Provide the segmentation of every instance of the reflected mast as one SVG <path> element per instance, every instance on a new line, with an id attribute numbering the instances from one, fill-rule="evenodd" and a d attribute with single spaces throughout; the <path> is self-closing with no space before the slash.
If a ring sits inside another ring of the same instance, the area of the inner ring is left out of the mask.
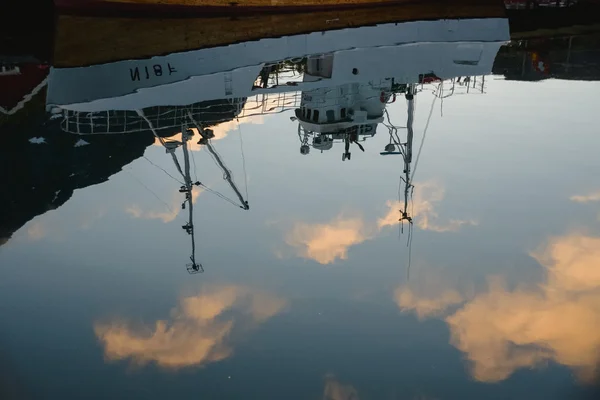
<path id="1" fill-rule="evenodd" d="M 390 141 L 385 147 L 384 151 L 379 154 L 384 155 L 401 155 L 403 159 L 403 170 L 400 178 L 403 183 L 404 204 L 400 210 L 400 215 L 399 222 L 402 223 L 406 220 L 411 226 L 413 221 L 411 216 L 408 211 L 409 203 L 414 187 L 411 176 L 411 166 L 413 154 L 413 149 L 414 129 L 413 131 L 415 106 L 416 84 L 408 84 L 406 90 L 405 97 L 408 103 L 407 112 L 407 137 L 406 142 L 402 143 L 399 138 L 397 132 L 398 128 L 393 125 L 389 122 L 389 114 L 387 127 L 389 131 Z"/>
<path id="2" fill-rule="evenodd" d="M 181 207 L 188 210 L 188 220 L 182 227 L 191 238 L 192 249 L 190 259 L 190 263 L 186 264 L 187 273 L 193 274 L 205 272 L 202 264 L 196 261 L 195 229 L 193 219 L 193 186 L 202 187 L 213 193 L 217 193 L 203 184 L 199 181 L 194 182 L 191 177 L 190 168 L 190 160 L 188 142 L 194 136 L 194 132 L 185 125 L 182 126 L 181 135 L 181 140 L 166 140 L 158 135 L 152 123 L 144 114 L 143 110 L 137 110 L 138 115 L 147 123 L 156 138 L 170 155 L 177 170 L 183 178 L 182 186 L 180 186 L 179 192 L 184 193 L 185 197 Z M 232 174 L 213 147 L 209 139 L 214 136 L 211 129 L 203 129 L 188 110 L 188 117 L 190 121 L 199 131 L 202 137 L 198 143 L 205 145 L 215 159 L 218 166 L 222 169 L 224 178 L 236 194 L 241 203 L 239 207 L 245 210 L 249 210 L 249 205 L 247 200 L 243 196 L 233 181 Z M 178 147 L 182 147 L 184 164 L 183 169 L 175 153 Z M 221 195 L 222 198 L 228 199 Z"/>

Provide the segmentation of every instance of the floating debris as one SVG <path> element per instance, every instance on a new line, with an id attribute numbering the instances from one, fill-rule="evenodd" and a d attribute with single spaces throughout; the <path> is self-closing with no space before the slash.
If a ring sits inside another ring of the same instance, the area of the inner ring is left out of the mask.
<path id="1" fill-rule="evenodd" d="M 75 143 L 74 147 L 80 147 L 85 146 L 90 144 L 90 143 L 82 139 L 80 139 Z"/>
<path id="2" fill-rule="evenodd" d="M 34 137 L 29 139 L 29 142 L 33 144 L 45 144 L 46 142 L 45 138 L 41 137 Z"/>

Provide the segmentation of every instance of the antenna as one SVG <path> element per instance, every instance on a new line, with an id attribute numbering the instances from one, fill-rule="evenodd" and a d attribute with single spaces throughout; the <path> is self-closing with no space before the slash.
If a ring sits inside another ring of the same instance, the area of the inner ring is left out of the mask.
<path id="1" fill-rule="evenodd" d="M 145 115 L 143 110 L 137 110 L 138 115 L 145 120 L 150 129 L 172 158 L 177 170 L 183 178 L 182 186 L 179 187 L 179 192 L 185 194 L 185 199 L 181 206 L 183 210 L 188 209 L 188 220 L 186 224 L 181 227 L 191 236 L 192 252 L 190 259 L 191 263 L 187 263 L 186 266 L 188 273 L 193 274 L 204 272 L 204 268 L 200 263 L 196 262 L 195 255 L 195 241 L 193 217 L 193 194 L 192 192 L 193 186 L 201 186 L 200 182 L 192 182 L 190 171 L 190 161 L 187 143 L 194 135 L 193 131 L 182 125 L 181 137 L 181 141 L 166 140 L 159 136 L 150 120 Z M 184 167 L 183 170 L 175 153 L 179 146 L 182 146 L 184 157 Z M 169 176 L 173 177 L 165 171 Z"/>
<path id="2" fill-rule="evenodd" d="M 188 116 L 191 121 L 196 127 L 202 137 L 198 143 L 202 145 L 206 145 L 206 147 L 219 167 L 220 167 L 223 172 L 223 177 L 228 183 L 238 198 L 241 204 L 240 207 L 245 210 L 249 210 L 249 203 L 243 196 L 233 181 L 232 174 L 231 172 L 224 163 L 219 155 L 211 144 L 210 139 L 214 137 L 214 132 L 210 129 L 203 129 L 195 120 L 188 109 Z"/>
<path id="3" fill-rule="evenodd" d="M 402 199 L 402 195 L 404 202 L 399 211 L 399 234 L 404 234 L 404 222 L 408 222 L 408 238 L 407 243 L 408 251 L 407 280 L 410 280 L 410 270 L 412 258 L 412 246 L 413 224 L 412 212 L 409 212 L 409 204 L 412 204 L 412 199 L 414 188 L 412 183 L 411 168 L 413 153 L 413 144 L 414 132 L 413 127 L 414 121 L 416 84 L 409 84 L 407 87 L 405 97 L 407 101 L 407 140 L 403 144 L 397 134 L 398 127 L 392 124 L 390 120 L 389 113 L 385 111 L 388 123 L 386 125 L 389 131 L 390 140 L 380 155 L 401 155 L 403 159 L 403 169 L 400 175 L 398 191 L 398 197 L 399 203 Z"/>
<path id="4" fill-rule="evenodd" d="M 193 131 L 184 126 L 181 133 L 182 136 L 181 141 L 184 157 L 184 163 L 185 173 L 183 174 L 185 183 L 179 190 L 180 192 L 185 194 L 185 199 L 182 205 L 182 209 L 186 209 L 186 203 L 188 206 L 188 222 L 184 225 L 182 227 L 191 238 L 192 252 L 190 259 L 191 263 L 186 264 L 187 273 L 194 274 L 204 272 L 203 266 L 199 263 L 196 262 L 195 255 L 195 234 L 193 218 L 193 208 L 194 204 L 193 199 L 193 186 L 199 186 L 200 182 L 192 182 L 190 171 L 190 161 L 187 143 L 194 135 Z M 177 160 L 173 152 L 172 154 L 175 161 Z M 175 165 L 179 167 L 178 161 Z"/>

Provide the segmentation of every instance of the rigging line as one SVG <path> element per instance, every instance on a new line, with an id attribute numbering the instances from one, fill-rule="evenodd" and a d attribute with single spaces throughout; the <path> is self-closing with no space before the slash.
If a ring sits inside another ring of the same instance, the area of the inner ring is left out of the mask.
<path id="1" fill-rule="evenodd" d="M 411 206 L 411 214 L 414 218 L 414 196 L 413 198 L 414 192 L 414 185 L 412 185 L 411 188 L 410 198 Z"/>
<path id="2" fill-rule="evenodd" d="M 402 143 L 398 135 L 397 131 L 394 132 L 396 143 L 397 144 L 401 147 L 402 145 Z"/>
<path id="3" fill-rule="evenodd" d="M 407 274 L 406 279 L 407 277 L 407 283 L 410 279 L 410 271 L 412 259 L 412 241 L 413 229 L 412 222 L 409 227 L 409 231 L 408 248 L 408 257 Z"/>
<path id="4" fill-rule="evenodd" d="M 156 137 L 163 146 L 165 145 L 165 140 L 161 137 L 159 136 L 150 120 L 148 119 L 142 109 L 137 109 L 136 112 L 147 124 L 155 137 Z"/>
<path id="5" fill-rule="evenodd" d="M 184 185 L 184 182 L 181 181 L 176 178 L 169 173 L 163 168 L 154 163 L 150 160 L 144 155 L 143 158 L 151 164 L 157 168 L 163 171 L 163 172 L 174 180 L 182 185 Z"/>
<path id="6" fill-rule="evenodd" d="M 401 174 L 399 178 L 398 193 L 398 200 L 400 203 L 402 195 L 402 193 L 401 195 L 402 189 L 402 182 L 404 181 L 402 176 Z"/>
<path id="7" fill-rule="evenodd" d="M 127 169 L 123 169 L 123 171 L 124 171 L 128 174 L 135 180 L 143 187 L 153 195 L 157 199 L 166 206 L 166 207 L 170 212 L 174 212 L 173 211 L 169 204 L 167 203 L 163 200 L 153 191 L 138 178 L 129 171 Z"/>
<path id="8" fill-rule="evenodd" d="M 245 187 L 246 201 L 250 200 L 249 199 L 248 190 L 247 173 L 246 168 L 246 163 L 243 144 L 242 134 L 241 129 L 241 125 L 239 122 L 239 118 L 236 118 L 238 126 L 238 132 L 239 136 L 241 153 L 242 157 L 243 169 L 244 175 Z"/>
<path id="9" fill-rule="evenodd" d="M 212 147 L 212 151 L 216 154 L 212 154 L 211 150 L 209 152 L 214 164 L 221 169 L 221 167 L 218 162 L 216 157 L 221 158 L 222 158 L 220 154 L 217 150 L 216 148 Z M 223 179 L 226 180 L 227 178 L 227 171 L 223 171 Z M 233 172 L 229 171 L 230 176 L 233 181 Z M 211 139 L 207 139 L 207 143 L 212 143 Z"/>
<path id="10" fill-rule="evenodd" d="M 155 137 L 159 140 L 162 145 L 166 148 L 166 143 L 163 138 L 159 136 L 151 122 L 146 116 L 141 108 L 135 111 L 147 124 Z M 160 169 L 169 176 L 176 181 L 183 185 L 185 184 L 179 180 L 175 178 L 165 170 L 152 162 L 144 154 L 143 157 L 151 164 Z M 179 168 L 177 161 L 174 157 L 176 163 L 178 168 Z"/>
<path id="11" fill-rule="evenodd" d="M 198 181 L 197 173 L 197 169 L 194 155 L 194 151 L 191 149 L 190 148 L 190 152 L 192 156 L 193 165 L 194 167 L 194 171 L 195 181 Z"/>
<path id="12" fill-rule="evenodd" d="M 401 201 L 402 193 L 401 195 L 402 189 L 402 182 L 404 181 L 402 176 L 401 174 L 399 178 L 398 193 L 398 203 L 400 206 L 401 208 Z M 400 218 L 399 223 L 400 221 L 398 234 L 398 238 L 399 240 L 403 231 L 402 224 L 403 226 L 403 220 L 401 219 Z M 399 210 L 401 214 L 402 214 L 402 210 Z"/>
<path id="13" fill-rule="evenodd" d="M 397 130 L 399 128 L 407 128 L 403 126 L 397 126 L 392 123 L 391 122 L 391 121 L 388 110 L 386 108 L 385 110 L 385 114 L 387 118 L 388 124 L 390 126 Z"/>
<path id="14" fill-rule="evenodd" d="M 215 153 L 214 155 L 210 150 L 209 153 L 213 162 L 217 167 L 221 169 L 221 167 L 218 162 L 216 157 L 220 157 L 219 153 L 218 153 L 214 147 L 212 149 Z M 222 179 L 226 180 L 227 178 L 227 172 L 223 170 L 222 173 Z M 207 143 L 211 143 L 211 139 L 207 139 Z M 233 180 L 233 174 L 234 173 L 230 172 L 230 175 Z"/>
<path id="15" fill-rule="evenodd" d="M 417 113 L 417 103 L 418 96 L 415 95 L 418 93 L 418 92 L 415 86 L 415 92 L 413 94 L 413 104 L 415 116 Z M 408 107 L 408 99 L 406 102 L 406 103 Z"/>
<path id="16" fill-rule="evenodd" d="M 412 245 L 414 230 L 414 226 L 411 220 L 409 228 L 409 234 L 407 246 L 408 246 L 408 254 L 407 277 L 407 283 L 410 278 L 410 270 L 412 263 Z M 413 196 L 414 190 L 414 185 L 411 185 L 410 201 L 411 203 L 411 214 L 414 218 L 414 200 Z"/>
<path id="17" fill-rule="evenodd" d="M 443 92 L 443 85 L 444 81 L 443 80 L 440 84 L 441 89 L 440 90 L 440 116 L 443 117 L 443 108 L 444 96 L 442 96 Z"/>
<path id="18" fill-rule="evenodd" d="M 195 159 L 193 148 L 192 150 L 191 147 L 189 153 L 191 153 L 194 169 L 194 173 L 195 181 L 198 181 L 197 173 L 197 169 Z M 182 126 L 182 140 L 183 138 L 183 134 L 185 128 L 185 130 L 189 129 L 187 124 L 184 126 Z M 186 109 L 186 111 L 190 112 L 190 110 Z"/>
<path id="19" fill-rule="evenodd" d="M 231 199 L 219 192 L 210 188 L 207 186 L 201 183 L 200 186 L 204 188 L 205 188 L 206 191 L 213 194 L 222 199 L 228 202 L 237 207 L 242 207 L 237 203 L 236 203 Z"/>
<path id="20" fill-rule="evenodd" d="M 412 174 L 410 180 L 412 181 L 415 175 L 418 165 L 420 157 L 426 137 L 426 136 L 432 115 L 437 97 L 435 94 L 434 97 L 427 120 L 423 133 L 423 137 L 422 138 L 417 156 Z"/>

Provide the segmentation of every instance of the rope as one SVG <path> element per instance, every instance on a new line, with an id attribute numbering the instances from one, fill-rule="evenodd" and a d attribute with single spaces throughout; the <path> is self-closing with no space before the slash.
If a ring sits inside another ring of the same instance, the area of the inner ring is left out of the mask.
<path id="1" fill-rule="evenodd" d="M 201 188 L 202 187 L 209 192 L 226 201 L 237 207 L 242 207 L 242 206 L 226 196 L 219 192 L 210 188 L 204 184 L 200 183 Z"/>
<path id="2" fill-rule="evenodd" d="M 401 174 L 399 178 L 398 193 L 398 202 L 400 205 L 402 198 L 402 184 L 404 181 L 404 180 Z M 400 239 L 401 236 L 403 232 L 403 220 L 400 220 L 401 224 L 399 224 L 398 238 Z M 401 209 L 400 212 L 402 213 Z"/>
<path id="3" fill-rule="evenodd" d="M 405 182 L 401 174 L 399 178 L 398 195 L 398 200 L 400 203 L 402 195 L 402 193 L 401 195 L 402 189 L 402 182 Z"/>
<path id="4" fill-rule="evenodd" d="M 145 115 L 143 111 L 144 110 L 136 110 L 137 114 L 147 123 L 154 136 L 159 140 L 162 145 L 166 148 L 165 141 L 162 137 L 159 136 L 151 122 Z M 184 185 L 184 183 L 171 175 L 166 170 L 161 167 L 160 167 L 151 161 L 144 155 L 143 156 L 144 160 L 145 159 L 151 164 L 156 167 L 160 169 L 166 174 L 174 180 L 181 184 L 182 185 Z"/>
<path id="5" fill-rule="evenodd" d="M 193 164 L 194 169 L 194 173 L 195 181 L 198 181 L 197 173 L 197 169 L 195 160 L 194 151 L 190 149 L 189 153 L 191 153 Z"/>
<path id="6" fill-rule="evenodd" d="M 409 232 L 408 248 L 409 247 L 408 261 L 407 272 L 407 282 L 410 278 L 410 269 L 412 261 L 412 250 L 413 230 L 413 226 L 412 221 Z M 414 186 L 412 186 L 411 189 L 410 197 L 411 207 L 411 215 L 415 216 L 414 215 Z"/>
<path id="7" fill-rule="evenodd" d="M 186 185 L 181 181 L 174 177 L 163 168 L 157 165 L 150 160 L 144 155 L 143 158 L 151 164 L 157 168 L 163 171 L 163 172 L 174 180 L 182 185 Z"/>
<path id="8" fill-rule="evenodd" d="M 213 162 L 220 170 L 221 168 L 216 158 L 217 157 L 222 158 L 214 146 L 212 149 L 216 155 L 216 156 L 211 152 L 209 150 L 209 155 L 210 155 Z M 225 180 L 227 175 L 227 171 L 223 171 L 223 176 L 221 177 Z M 231 178 L 233 179 L 233 172 L 230 171 Z M 211 142 L 211 139 L 207 139 L 208 142 Z"/>
<path id="9" fill-rule="evenodd" d="M 227 172 L 233 180 L 233 173 L 225 167 L 221 167 L 217 159 L 220 155 L 217 150 L 213 147 L 211 147 L 212 151 L 208 151 L 213 161 L 217 167 L 224 169 L 223 174 L 223 179 L 226 180 L 227 178 Z M 200 186 L 204 188 L 209 192 L 226 201 L 237 207 L 244 208 L 242 205 L 237 203 L 231 199 L 219 192 L 208 187 L 200 182 L 198 182 Z M 193 118 L 189 110 L 187 114 L 191 122 L 195 125 L 198 130 L 201 130 L 202 128 Z M 210 143 L 210 139 L 207 139 L 207 147 Z"/>
<path id="10" fill-rule="evenodd" d="M 435 102 L 437 98 L 438 97 L 434 95 L 434 97 L 429 113 L 420 145 L 412 175 L 411 176 L 411 180 L 412 182 L 417 169 L 420 157 L 426 137 L 426 136 L 432 115 L 434 108 Z"/>
<path id="11" fill-rule="evenodd" d="M 242 158 L 244 177 L 245 187 L 246 201 L 249 201 L 248 189 L 247 174 L 246 167 L 246 163 L 242 137 L 241 126 L 239 122 L 239 118 L 236 118 L 238 126 L 238 131 Z"/>
<path id="12" fill-rule="evenodd" d="M 444 96 L 441 96 L 440 103 L 440 116 L 443 117 L 443 108 Z M 443 80 L 440 84 L 440 96 L 443 92 Z"/>
<path id="13" fill-rule="evenodd" d="M 409 226 L 409 232 L 407 245 L 408 249 L 408 257 L 407 274 L 406 278 L 408 282 L 410 279 L 410 271 L 412 259 L 412 245 L 413 229 L 412 222 Z"/>
<path id="14" fill-rule="evenodd" d="M 398 135 L 398 128 L 407 128 L 403 126 L 397 126 L 391 123 L 389 113 L 387 109 L 385 109 L 385 113 L 388 122 L 387 125 L 384 121 L 383 125 L 387 127 L 389 131 L 390 143 L 392 142 L 398 146 L 398 150 L 405 159 L 405 154 L 403 146 L 400 139 Z"/>
<path id="15" fill-rule="evenodd" d="M 153 191 L 140 180 L 134 175 L 129 171 L 127 169 L 123 169 L 123 171 L 124 171 L 128 174 L 155 197 L 157 199 L 166 206 L 167 209 L 171 212 L 173 211 L 169 204 L 167 203 L 163 200 Z"/>
<path id="16" fill-rule="evenodd" d="M 192 158 L 194 169 L 195 182 L 196 181 L 198 181 L 197 173 L 197 169 L 195 159 L 193 150 L 189 152 L 192 154 Z"/>

